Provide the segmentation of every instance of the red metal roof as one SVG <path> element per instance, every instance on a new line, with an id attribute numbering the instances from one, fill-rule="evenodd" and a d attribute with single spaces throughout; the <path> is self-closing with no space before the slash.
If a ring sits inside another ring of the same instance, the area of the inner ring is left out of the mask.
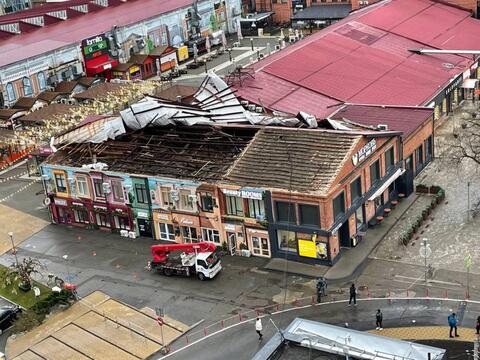
<path id="1" fill-rule="evenodd" d="M 109 31 L 115 25 L 121 26 L 139 22 L 192 4 L 193 0 L 129 0 L 119 4 L 64 20 L 45 26 L 29 32 L 11 36 L 4 40 L 0 40 L 0 67 L 30 58 L 73 44 L 79 43 L 84 39 Z M 21 18 L 25 18 L 25 13 L 34 16 L 47 12 L 43 10 L 33 9 L 0 17 L 0 24 L 13 22 Z M 75 0 L 52 6 L 52 11 L 70 6 L 86 2 Z"/>
<path id="2" fill-rule="evenodd" d="M 388 125 L 388 129 L 402 132 L 404 138 L 408 137 L 414 131 L 426 120 L 434 113 L 431 109 L 422 108 L 392 107 L 360 105 L 348 105 L 341 109 L 331 117 L 334 119 L 345 119 L 359 124 L 377 127 L 377 125 L 382 124 Z"/>
<path id="3" fill-rule="evenodd" d="M 340 102 L 409 106 L 423 106 L 429 101 L 456 76 L 472 65 L 471 56 L 445 55 L 417 55 L 407 50 L 416 48 L 463 49 L 480 49 L 478 38 L 480 31 L 480 21 L 470 17 L 470 12 L 429 0 L 387 0 L 352 13 L 346 18 L 255 64 L 255 79 L 236 86 L 239 95 L 245 99 L 273 109 L 295 113 L 312 104 L 318 104 L 314 114 L 332 113 L 331 105 Z M 303 95 L 292 101 L 286 99 L 293 93 Z"/>

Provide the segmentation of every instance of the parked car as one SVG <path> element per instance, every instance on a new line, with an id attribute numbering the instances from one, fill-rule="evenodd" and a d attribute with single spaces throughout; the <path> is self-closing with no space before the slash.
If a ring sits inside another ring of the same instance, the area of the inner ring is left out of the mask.
<path id="1" fill-rule="evenodd" d="M 3 306 L 1 307 L 0 308 L 0 334 L 11 326 L 16 319 L 21 310 L 18 306 Z"/>

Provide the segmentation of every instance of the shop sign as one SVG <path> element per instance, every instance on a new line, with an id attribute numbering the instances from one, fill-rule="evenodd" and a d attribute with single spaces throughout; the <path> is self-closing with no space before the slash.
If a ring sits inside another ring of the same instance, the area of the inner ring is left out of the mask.
<path id="1" fill-rule="evenodd" d="M 161 213 L 157 215 L 158 219 L 160 220 L 164 220 L 168 221 L 169 219 L 169 218 L 168 214 L 161 214 Z"/>
<path id="2" fill-rule="evenodd" d="M 262 200 L 263 198 L 263 192 L 260 192 L 248 190 L 239 189 L 241 190 L 223 189 L 222 190 L 222 191 L 225 195 L 239 197 L 249 199 Z"/>
<path id="3" fill-rule="evenodd" d="M 112 64 L 110 63 L 106 63 L 108 64 L 103 65 L 103 70 L 111 69 L 112 68 Z"/>
<path id="4" fill-rule="evenodd" d="M 64 199 L 54 198 L 54 201 L 55 205 L 62 206 L 67 206 L 67 201 Z"/>
<path id="5" fill-rule="evenodd" d="M 369 156 L 376 150 L 376 139 L 372 139 L 372 140 L 363 146 L 357 153 L 352 156 L 352 162 L 354 166 L 366 159 Z"/>
<path id="6" fill-rule="evenodd" d="M 253 234 L 261 234 L 268 235 L 268 232 L 267 231 L 254 229 L 247 228 L 248 233 Z"/>
<path id="7" fill-rule="evenodd" d="M 181 224 L 188 225 L 192 225 L 194 222 L 192 220 L 184 218 L 183 217 L 180 221 Z"/>
<path id="8" fill-rule="evenodd" d="M 470 69 L 468 69 L 464 71 L 463 74 L 463 80 L 468 79 L 470 76 Z"/>
<path id="9" fill-rule="evenodd" d="M 107 209 L 106 207 L 102 206 L 100 206 L 94 205 L 94 209 L 96 209 L 106 211 Z"/>
<path id="10" fill-rule="evenodd" d="M 224 224 L 225 230 L 228 231 L 235 231 L 235 225 L 231 224 Z"/>
<path id="11" fill-rule="evenodd" d="M 300 239 L 298 240 L 299 254 L 301 256 L 313 258 L 316 258 L 316 249 L 315 242 L 311 240 L 306 240 Z"/>
<path id="12" fill-rule="evenodd" d="M 99 56 L 105 54 L 108 50 L 108 41 L 104 35 L 100 35 L 93 38 L 90 38 L 82 41 L 82 51 L 86 60 L 91 59 Z"/>
<path id="13" fill-rule="evenodd" d="M 75 206 L 83 207 L 84 205 L 81 203 L 76 202 L 72 202 L 72 205 Z"/>
<path id="14" fill-rule="evenodd" d="M 132 74 L 136 72 L 139 72 L 140 71 L 140 67 L 138 66 L 131 66 L 129 70 L 130 74 Z"/>
<path id="15" fill-rule="evenodd" d="M 447 86 L 445 90 L 445 96 L 449 94 L 451 92 L 463 82 L 463 75 L 458 77 L 457 78 Z"/>
<path id="16" fill-rule="evenodd" d="M 137 217 L 139 218 L 148 219 L 149 217 L 147 212 L 139 211 L 137 213 Z"/>

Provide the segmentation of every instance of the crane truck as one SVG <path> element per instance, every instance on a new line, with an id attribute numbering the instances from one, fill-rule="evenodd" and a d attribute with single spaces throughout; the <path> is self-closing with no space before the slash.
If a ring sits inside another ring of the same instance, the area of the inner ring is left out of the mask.
<path id="1" fill-rule="evenodd" d="M 166 276 L 177 275 L 191 276 L 195 274 L 202 281 L 209 278 L 214 278 L 221 270 L 221 263 L 215 252 L 216 244 L 205 242 L 199 242 L 197 243 L 173 244 L 160 244 L 151 246 L 151 252 L 154 259 L 148 264 L 152 270 L 162 273 Z"/>

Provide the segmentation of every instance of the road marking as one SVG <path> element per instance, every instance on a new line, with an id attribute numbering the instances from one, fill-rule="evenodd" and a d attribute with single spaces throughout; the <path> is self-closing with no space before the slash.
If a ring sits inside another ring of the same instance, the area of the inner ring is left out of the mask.
<path id="1" fill-rule="evenodd" d="M 462 285 L 458 283 L 448 282 L 447 281 L 435 280 L 429 279 L 428 282 L 432 283 L 436 283 L 444 285 L 448 285 L 461 287 Z M 395 275 L 395 278 L 401 278 L 413 280 L 418 281 L 423 275 L 422 275 L 418 278 L 411 277 L 400 275 Z"/>
<path id="2" fill-rule="evenodd" d="M 0 171 L 0 175 L 2 175 L 26 163 L 27 161 L 27 159 L 26 159 L 19 162 L 9 167 L 4 170 Z"/>

